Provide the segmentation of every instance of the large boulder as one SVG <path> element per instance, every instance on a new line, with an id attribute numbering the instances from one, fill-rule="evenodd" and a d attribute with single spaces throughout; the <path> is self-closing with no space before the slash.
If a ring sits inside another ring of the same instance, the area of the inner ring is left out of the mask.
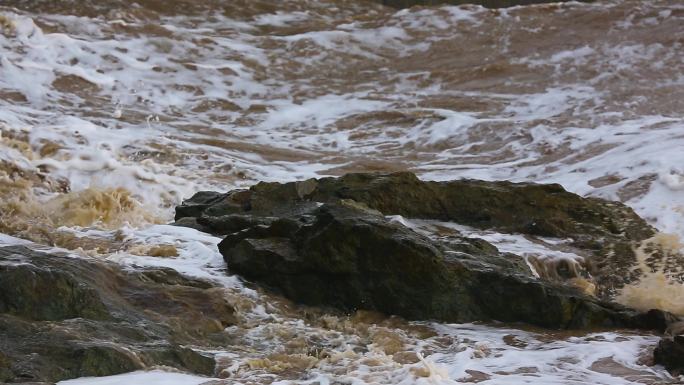
<path id="1" fill-rule="evenodd" d="M 464 179 L 445 182 L 422 181 L 410 172 L 388 174 L 354 173 L 338 178 L 325 178 L 286 183 L 259 183 L 246 190 L 234 190 L 227 193 L 199 192 L 176 208 L 176 221 L 187 217 L 196 219 L 213 232 L 222 232 L 221 223 L 213 224 L 208 221 L 227 215 L 242 214 L 253 220 L 270 217 L 286 215 L 295 210 L 300 210 L 308 203 L 334 203 L 344 199 L 352 200 L 387 215 L 401 215 L 405 217 L 451 221 L 479 228 L 557 237 L 596 238 L 602 236 L 622 236 L 624 240 L 643 240 L 654 235 L 654 229 L 625 205 L 594 198 L 584 198 L 566 191 L 558 184 L 543 185 L 530 183 L 494 182 Z"/>
<path id="2" fill-rule="evenodd" d="M 635 267 L 637 260 L 634 250 L 641 242 L 655 235 L 655 230 L 625 205 L 596 198 L 584 198 L 564 190 L 560 185 L 462 180 L 443 182 L 420 181 L 412 172 L 389 174 L 349 174 L 339 178 L 325 178 L 287 183 L 259 183 L 246 190 L 234 190 L 227 193 L 199 192 L 176 209 L 177 224 L 194 227 L 214 234 L 225 235 L 253 226 L 267 225 L 277 218 L 295 215 L 321 203 L 355 202 L 385 215 L 400 215 L 407 218 L 448 221 L 481 229 L 543 237 L 552 237 L 571 240 L 570 246 L 582 251 L 587 257 L 583 266 L 585 275 L 594 278 L 599 298 L 609 299 L 625 284 L 638 280 L 640 273 Z"/>
<path id="3" fill-rule="evenodd" d="M 212 348 L 224 345 L 229 338 L 224 329 L 235 322 L 234 308 L 226 302 L 224 290 L 213 283 L 186 278 L 169 269 L 148 269 L 129 271 L 117 265 L 97 260 L 38 252 L 22 246 L 0 247 L 0 382 L 53 382 L 74 377 L 112 375 L 156 365 L 166 365 L 200 374 L 213 375 L 215 363 L 212 357 L 185 347 L 196 345 Z"/>
<path id="4" fill-rule="evenodd" d="M 521 257 L 501 252 L 486 241 L 457 236 L 444 240 L 426 237 L 390 219 L 389 215 L 454 222 L 476 228 L 573 240 L 573 246 L 586 250 L 593 257 L 586 266 L 598 277 L 602 288 L 618 287 L 633 278 L 634 246 L 654 234 L 654 230 L 625 205 L 598 199 L 581 197 L 566 191 L 560 186 L 467 180 L 444 182 L 424 182 L 411 173 L 390 174 L 349 174 L 340 178 L 325 178 L 287 183 L 260 183 L 250 188 L 226 193 L 201 192 L 178 207 L 176 213 L 177 224 L 190 226 L 227 237 L 218 245 L 231 271 L 271 288 L 300 303 L 331 306 L 345 310 L 365 309 L 400 315 L 412 319 L 435 319 L 461 322 L 479 320 L 519 321 L 552 328 L 571 328 L 595 326 L 645 326 L 648 318 L 618 306 L 597 300 L 561 283 L 537 279 Z"/>
<path id="5" fill-rule="evenodd" d="M 279 290 L 288 297 L 305 304 L 331 306 L 345 310 L 365 309 L 400 315 L 410 319 L 437 319 L 449 322 L 465 322 L 479 320 L 519 321 L 552 328 L 568 328 L 624 325 L 633 314 L 623 309 L 611 307 L 589 298 L 572 289 L 535 279 L 523 261 L 513 255 L 501 254 L 488 244 L 463 238 L 461 243 L 439 244 L 398 224 L 389 222 L 384 217 L 343 205 L 325 204 L 307 213 L 277 220 L 268 225 L 255 226 L 228 236 L 218 246 L 225 257 L 230 270 L 243 276 Z"/>

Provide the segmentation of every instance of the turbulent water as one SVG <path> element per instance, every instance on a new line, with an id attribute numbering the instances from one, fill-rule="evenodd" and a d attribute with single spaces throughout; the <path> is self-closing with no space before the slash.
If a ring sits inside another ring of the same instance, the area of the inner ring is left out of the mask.
<path id="1" fill-rule="evenodd" d="M 133 266 L 170 266 L 184 273 L 224 282 L 232 302 L 238 304 L 240 321 L 233 331 L 237 342 L 220 353 L 220 376 L 243 383 L 440 384 L 479 382 L 486 384 L 645 384 L 680 383 L 659 367 L 649 366 L 645 359 L 658 338 L 615 331 L 571 335 L 495 326 L 415 323 L 363 313 L 345 317 L 298 309 L 285 301 L 245 287 L 236 277 L 227 275 L 215 245 L 220 240 L 195 231 L 163 225 L 171 220 L 175 204 L 201 189 L 226 190 L 264 180 L 281 181 L 356 171 L 412 170 L 425 179 L 477 178 L 560 183 L 574 193 L 623 201 L 663 232 L 655 241 L 678 253 L 684 224 L 684 4 L 679 1 L 607 1 L 537 5 L 494 10 L 473 6 L 394 9 L 363 0 L 101 1 L 3 0 L 0 4 L 0 223 L 1 243 L 35 242 L 34 246 L 68 249 L 77 257 L 109 259 Z M 646 309 L 654 304 L 684 314 L 684 285 L 650 268 L 639 284 L 624 289 L 621 302 Z M 99 384 L 160 383 L 199 384 L 205 379 L 155 371 L 105 379 L 70 382 Z M 567 256 L 495 234 L 481 234 L 515 252 L 562 258 Z"/>

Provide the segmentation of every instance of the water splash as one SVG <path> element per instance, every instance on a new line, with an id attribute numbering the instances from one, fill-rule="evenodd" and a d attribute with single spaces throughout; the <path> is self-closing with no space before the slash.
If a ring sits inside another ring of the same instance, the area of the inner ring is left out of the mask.
<path id="1" fill-rule="evenodd" d="M 653 237 L 644 241 L 635 251 L 637 262 L 634 268 L 641 272 L 639 281 L 625 286 L 616 298 L 620 303 L 641 310 L 648 310 L 654 308 L 663 309 L 679 315 L 684 315 L 684 282 L 681 278 L 684 268 L 681 264 L 684 247 L 678 234 L 658 233 Z"/>

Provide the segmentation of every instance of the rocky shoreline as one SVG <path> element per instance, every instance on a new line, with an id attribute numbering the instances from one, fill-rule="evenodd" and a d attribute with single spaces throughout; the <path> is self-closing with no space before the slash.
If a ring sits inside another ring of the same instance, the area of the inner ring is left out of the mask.
<path id="1" fill-rule="evenodd" d="M 176 225 L 187 226 L 224 237 L 219 246 L 230 272 L 297 303 L 349 313 L 359 310 L 375 311 L 412 320 L 438 320 L 446 322 L 500 321 L 535 325 L 550 329 L 581 329 L 630 328 L 669 333 L 655 350 L 655 360 L 673 373 L 682 372 L 682 338 L 677 316 L 658 310 L 642 312 L 611 302 L 612 290 L 633 280 L 634 249 L 655 231 L 624 204 L 576 196 L 557 185 L 461 180 L 446 182 L 423 182 L 411 173 L 387 174 L 349 174 L 340 178 L 325 178 L 289 183 L 264 183 L 226 193 L 200 192 L 177 207 Z M 53 382 L 76 377 L 109 375 L 162 365 L 202 375 L 215 375 L 216 361 L 208 349 L 230 345 L 230 326 L 236 323 L 235 309 L 218 283 L 185 277 L 174 270 L 163 268 L 128 269 L 111 262 L 35 251 L 23 246 L 0 247 L 0 382 Z M 477 228 L 529 236 L 561 238 L 586 251 L 587 261 L 577 274 L 597 285 L 594 296 L 576 288 L 562 265 L 553 277 L 539 277 L 520 255 L 500 251 L 490 242 L 456 233 L 433 238 L 405 226 L 395 216 L 454 222 Z"/>

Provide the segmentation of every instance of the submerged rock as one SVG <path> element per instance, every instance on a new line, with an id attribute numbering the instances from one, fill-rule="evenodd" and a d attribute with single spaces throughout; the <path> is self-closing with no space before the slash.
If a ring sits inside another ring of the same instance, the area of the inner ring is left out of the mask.
<path id="1" fill-rule="evenodd" d="M 458 237 L 442 240 L 428 238 L 388 219 L 389 215 L 454 222 L 482 229 L 492 229 L 503 232 L 572 239 L 574 246 L 586 250 L 592 257 L 586 267 L 597 279 L 604 295 L 631 278 L 634 261 L 633 245 L 654 235 L 654 230 L 625 205 L 593 198 L 584 198 L 568 192 L 558 185 L 462 180 L 446 182 L 424 182 L 411 173 L 390 174 L 349 174 L 339 178 L 325 178 L 289 183 L 260 183 L 247 190 L 236 190 L 223 194 L 207 192 L 199 193 L 176 209 L 177 224 L 192 223 L 206 231 L 227 236 L 218 246 L 231 271 L 272 288 L 301 303 L 337 307 L 345 310 L 364 309 L 399 315 L 413 319 L 435 319 L 460 322 L 479 320 L 519 321 L 552 328 L 571 328 L 597 326 L 646 326 L 648 319 L 624 308 L 589 297 L 566 285 L 537 279 L 521 257 L 501 252 L 487 241 Z"/>
<path id="2" fill-rule="evenodd" d="M 113 375 L 156 365 L 167 365 L 200 374 L 212 375 L 215 363 L 212 357 L 196 352 L 184 345 L 222 346 L 228 338 L 223 329 L 235 323 L 234 308 L 225 301 L 223 289 L 207 282 L 185 278 L 171 269 L 151 269 L 139 271 L 126 271 L 119 266 L 92 259 L 76 258 L 33 251 L 23 246 L 0 247 L 0 357 L 0 382 L 52 382 L 75 377 Z"/>

